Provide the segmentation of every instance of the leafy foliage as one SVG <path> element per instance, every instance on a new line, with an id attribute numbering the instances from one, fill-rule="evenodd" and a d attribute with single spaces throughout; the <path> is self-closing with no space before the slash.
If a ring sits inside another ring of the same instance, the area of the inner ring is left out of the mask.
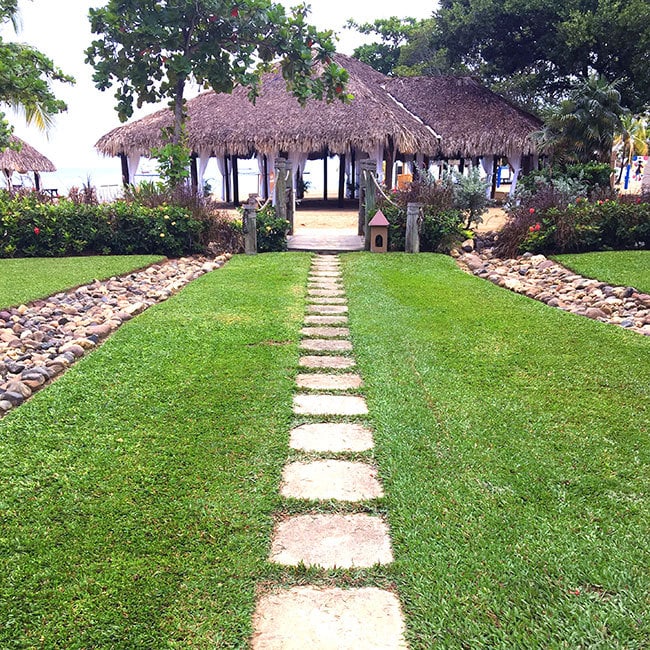
<path id="1" fill-rule="evenodd" d="M 40 201 L 38 196 L 10 196 L 4 192 L 0 197 L 0 257 L 42 257 L 76 255 L 93 253 L 114 254 L 161 254 L 172 257 L 201 250 L 202 235 L 205 228 L 204 222 L 194 218 L 187 208 L 163 204 L 153 209 L 137 203 L 119 201 L 109 204 L 94 205 L 61 198 L 58 203 Z"/>
<path id="2" fill-rule="evenodd" d="M 50 87 L 51 82 L 56 81 L 74 84 L 74 79 L 64 73 L 45 55 L 29 45 L 7 41 L 0 36 L 0 105 L 22 110 L 28 123 L 32 122 L 42 128 L 48 127 L 54 115 L 67 109 L 65 102 L 57 99 Z M 11 21 L 16 28 L 17 0 L 3 0 L 0 4 L 0 25 Z M 0 151 L 8 147 L 11 130 L 4 113 L 0 111 Z"/>
<path id="3" fill-rule="evenodd" d="M 277 217 L 275 209 L 272 205 L 268 204 L 257 212 L 256 220 L 257 228 L 257 249 L 259 253 L 287 251 L 287 235 L 290 225 L 288 221 Z"/>
<path id="4" fill-rule="evenodd" d="M 180 144 L 185 86 L 191 80 L 219 92 L 231 92 L 236 85 L 248 86 L 252 100 L 257 95 L 261 74 L 279 57 L 284 78 L 298 100 L 305 103 L 310 97 L 347 99 L 344 88 L 348 73 L 331 62 L 330 57 L 334 50 L 330 32 L 320 32 L 306 22 L 308 11 L 305 5 L 298 6 L 287 15 L 283 6 L 266 0 L 182 0 L 172 3 L 153 3 L 146 0 L 110 0 L 104 7 L 90 10 L 91 31 L 99 36 L 86 51 L 86 61 L 96 69 L 93 78 L 100 91 L 116 85 L 117 110 L 120 120 L 124 121 L 132 115 L 134 102 L 139 106 L 168 99 L 176 115 L 171 143 Z M 322 65 L 322 74 L 315 75 L 314 59 Z"/>
<path id="5" fill-rule="evenodd" d="M 472 168 L 466 176 L 457 172 L 454 173 L 452 186 L 454 198 L 454 207 L 465 215 L 465 226 L 468 230 L 473 224 L 478 224 L 482 222 L 482 216 L 487 210 L 491 200 L 486 195 L 487 185 L 485 180 L 481 178 L 478 168 Z"/>

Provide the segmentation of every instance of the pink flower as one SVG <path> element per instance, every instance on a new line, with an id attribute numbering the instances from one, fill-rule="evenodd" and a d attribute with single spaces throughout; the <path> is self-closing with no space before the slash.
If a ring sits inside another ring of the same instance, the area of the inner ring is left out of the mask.
<path id="1" fill-rule="evenodd" d="M 535 226 L 535 230 L 538 231 L 542 228 L 541 227 L 540 223 L 537 223 Z"/>
<path id="2" fill-rule="evenodd" d="M 641 199 L 639 198 L 637 198 L 636 201 L 637 204 L 641 203 Z"/>
<path id="3" fill-rule="evenodd" d="M 535 208 L 531 207 L 529 210 L 530 215 L 535 213 Z"/>
<path id="4" fill-rule="evenodd" d="M 33 231 L 35 235 L 39 235 L 40 233 L 40 229 L 38 227 L 34 227 Z"/>

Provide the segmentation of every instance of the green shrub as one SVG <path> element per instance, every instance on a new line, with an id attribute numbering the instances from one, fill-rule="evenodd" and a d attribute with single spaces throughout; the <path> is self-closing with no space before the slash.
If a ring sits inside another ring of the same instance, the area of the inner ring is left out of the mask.
<path id="1" fill-rule="evenodd" d="M 462 211 L 454 207 L 454 193 L 449 182 L 432 181 L 424 176 L 423 180 L 412 183 L 405 189 L 392 192 L 389 197 L 379 197 L 378 206 L 389 221 L 388 244 L 390 251 L 403 251 L 405 247 L 406 219 L 408 203 L 418 203 L 422 205 L 422 218 L 420 224 L 420 250 L 424 252 L 447 252 L 458 243 L 467 237 L 467 233 L 462 229 L 466 217 Z"/>
<path id="2" fill-rule="evenodd" d="M 287 235 L 289 231 L 290 223 L 285 219 L 278 218 L 274 207 L 270 203 L 257 212 L 257 248 L 259 253 L 272 252 L 287 251 Z"/>
<path id="3" fill-rule="evenodd" d="M 164 204 L 154 208 L 124 201 L 98 205 L 79 203 L 66 199 L 60 199 L 57 203 L 41 201 L 36 195 L 12 197 L 5 193 L 0 196 L 0 257 L 22 256 L 27 257 L 41 256 L 45 257 L 88 254 L 160 254 L 172 257 L 200 251 L 202 247 L 202 235 L 206 228 L 205 223 L 194 218 L 188 209 Z"/>

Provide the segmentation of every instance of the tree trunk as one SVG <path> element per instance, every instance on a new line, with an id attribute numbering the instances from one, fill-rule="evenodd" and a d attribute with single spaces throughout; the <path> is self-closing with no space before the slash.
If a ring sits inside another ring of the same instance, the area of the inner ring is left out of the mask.
<path id="1" fill-rule="evenodd" d="M 172 144 L 176 145 L 180 144 L 181 140 L 183 125 L 183 103 L 185 82 L 185 78 L 182 77 L 177 80 L 174 101 L 174 126 L 173 131 Z"/>

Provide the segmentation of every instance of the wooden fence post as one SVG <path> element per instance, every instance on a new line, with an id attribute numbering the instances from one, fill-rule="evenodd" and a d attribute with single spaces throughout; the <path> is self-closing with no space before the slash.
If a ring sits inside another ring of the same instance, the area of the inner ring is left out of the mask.
<path id="1" fill-rule="evenodd" d="M 416 203 L 407 203 L 407 217 L 405 243 L 405 252 L 410 253 L 420 253 L 419 225 L 419 217 L 422 204 Z"/>
<path id="2" fill-rule="evenodd" d="M 359 223 L 359 234 L 364 236 L 365 240 L 364 244 L 365 250 L 370 250 L 370 230 L 367 223 L 372 219 L 376 210 L 376 186 L 375 182 L 376 162 L 371 159 L 365 159 L 361 161 L 361 177 L 360 200 Z"/>
<path id="3" fill-rule="evenodd" d="M 257 194 L 250 194 L 248 201 L 244 206 L 243 223 L 244 242 L 245 248 L 245 254 L 249 255 L 253 255 L 257 253 L 257 226 L 256 222 L 257 202 Z"/>
<path id="4" fill-rule="evenodd" d="M 281 219 L 287 219 L 287 204 L 286 200 L 287 178 L 287 160 L 283 158 L 277 158 L 275 161 L 275 184 L 274 188 L 275 198 L 275 207 L 277 217 Z"/>

